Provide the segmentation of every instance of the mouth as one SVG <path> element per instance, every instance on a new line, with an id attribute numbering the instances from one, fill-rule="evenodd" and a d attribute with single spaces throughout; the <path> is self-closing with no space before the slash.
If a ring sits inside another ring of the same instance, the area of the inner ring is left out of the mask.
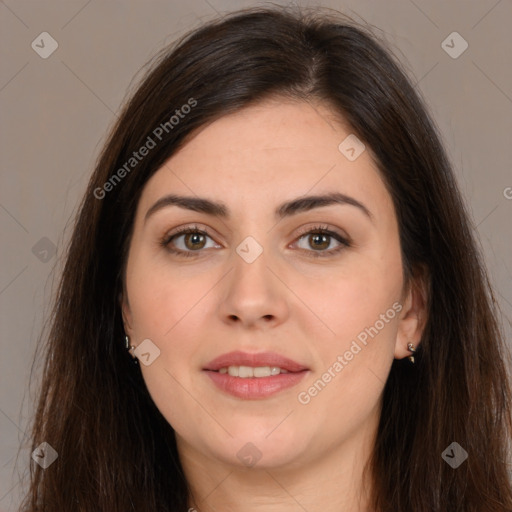
<path id="1" fill-rule="evenodd" d="M 233 352 L 223 355 L 208 363 L 203 370 L 217 387 L 223 392 L 241 399 L 252 400 L 263 399 L 296 385 L 309 373 L 309 369 L 300 363 L 275 353 L 268 352 L 256 354 L 241 352 Z"/>
<path id="2" fill-rule="evenodd" d="M 217 372 L 223 374 L 228 374 L 233 377 L 246 378 L 262 378 L 274 376 L 278 375 L 282 373 L 298 373 L 296 372 L 289 372 L 288 370 L 275 366 L 260 366 L 256 367 L 246 366 L 240 366 L 230 365 L 232 366 L 220 368 Z"/>
<path id="3" fill-rule="evenodd" d="M 251 353 L 236 351 L 221 355 L 208 363 L 203 369 L 209 371 L 215 371 L 223 373 L 229 373 L 230 375 L 244 378 L 249 377 L 264 377 L 272 375 L 277 375 L 281 373 L 294 373 L 303 371 L 309 368 L 289 358 L 273 352 Z M 252 369 L 253 373 L 249 373 Z M 266 374 L 270 371 L 270 375 Z"/>

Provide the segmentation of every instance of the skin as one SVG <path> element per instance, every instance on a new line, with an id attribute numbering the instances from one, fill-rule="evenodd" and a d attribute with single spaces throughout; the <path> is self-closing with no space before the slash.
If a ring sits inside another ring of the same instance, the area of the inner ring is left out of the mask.
<path id="1" fill-rule="evenodd" d="M 372 450 L 380 413 L 382 393 L 393 359 L 409 356 L 408 341 L 418 347 L 425 321 L 425 297 L 421 282 L 404 286 L 397 220 L 393 205 L 368 148 L 352 163 L 337 148 L 351 132 L 325 104 L 280 99 L 269 100 L 221 118 L 201 129 L 148 180 L 139 201 L 127 263 L 122 309 L 126 332 L 135 346 L 148 337 L 161 352 L 149 366 L 139 365 L 152 400 L 175 431 L 180 459 L 193 494 L 189 505 L 199 511 L 367 511 L 368 482 L 363 486 L 363 469 Z M 202 370 L 211 359 L 233 350 L 252 352 L 275 351 L 310 368 L 300 384 L 263 400 L 244 400 L 221 393 Z M 373 326 L 397 301 L 403 308 L 372 338 L 322 390 L 306 404 L 298 402 L 298 393 L 309 390 L 366 327 Z M 339 191 L 358 200 L 370 210 L 373 220 L 353 205 L 329 205 L 276 221 L 273 210 L 282 203 L 300 196 Z M 232 217 L 224 219 L 170 205 L 143 219 L 155 201 L 170 193 L 203 197 L 225 203 Z M 352 240 L 352 245 L 331 256 L 312 258 L 309 253 L 336 249 L 341 244 L 332 236 L 318 250 L 311 236 L 301 234 L 320 224 Z M 213 236 L 194 240 L 181 234 L 171 242 L 175 248 L 195 253 L 189 258 L 172 254 L 158 242 L 180 226 L 207 228 Z M 263 247 L 262 255 L 249 264 L 234 250 L 249 235 Z M 246 466 L 236 454 L 250 441 L 262 455 L 253 467 Z"/>

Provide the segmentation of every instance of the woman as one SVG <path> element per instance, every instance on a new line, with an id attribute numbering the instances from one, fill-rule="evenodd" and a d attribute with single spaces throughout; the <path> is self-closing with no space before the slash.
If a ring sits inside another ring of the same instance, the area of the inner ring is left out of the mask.
<path id="1" fill-rule="evenodd" d="M 77 217 L 53 318 L 41 395 L 33 430 L 33 459 L 53 457 L 51 464 L 31 464 L 32 480 L 24 511 L 242 511 L 265 510 L 439 512 L 450 510 L 506 512 L 512 510 L 512 491 L 506 463 L 512 430 L 510 377 L 506 371 L 507 354 L 486 274 L 454 176 L 431 119 L 399 65 L 369 31 L 333 15 L 297 14 L 278 8 L 241 11 L 203 26 L 163 52 L 123 110 L 101 154 Z"/>

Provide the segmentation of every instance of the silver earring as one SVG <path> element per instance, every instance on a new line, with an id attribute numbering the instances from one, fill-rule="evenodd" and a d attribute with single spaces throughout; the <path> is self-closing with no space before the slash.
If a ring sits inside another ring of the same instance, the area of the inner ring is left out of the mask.
<path id="1" fill-rule="evenodd" d="M 415 347 L 412 343 L 408 343 L 408 350 L 414 354 L 416 352 L 416 348 Z M 415 363 L 414 356 L 415 355 L 410 355 L 412 356 L 408 356 L 408 358 L 413 364 Z"/>
<path id="2" fill-rule="evenodd" d="M 133 349 L 134 351 L 136 347 L 132 345 L 130 345 L 130 341 L 128 336 L 126 334 L 125 336 L 125 344 L 126 348 L 130 353 Z M 132 358 L 134 359 L 134 363 L 137 364 L 138 364 L 138 359 L 132 353 Z"/>

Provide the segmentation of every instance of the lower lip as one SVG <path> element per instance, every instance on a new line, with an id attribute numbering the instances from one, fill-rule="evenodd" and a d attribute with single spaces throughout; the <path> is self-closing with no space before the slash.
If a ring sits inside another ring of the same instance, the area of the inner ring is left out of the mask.
<path id="1" fill-rule="evenodd" d="M 292 387 L 296 385 L 304 378 L 308 371 L 304 371 L 292 373 L 282 373 L 278 375 L 269 377 L 249 378 L 242 378 L 230 376 L 229 374 L 222 374 L 218 372 L 209 370 L 205 370 L 207 374 L 218 388 L 227 393 L 238 398 L 250 400 L 251 399 L 263 399 L 271 396 L 281 391 Z"/>

